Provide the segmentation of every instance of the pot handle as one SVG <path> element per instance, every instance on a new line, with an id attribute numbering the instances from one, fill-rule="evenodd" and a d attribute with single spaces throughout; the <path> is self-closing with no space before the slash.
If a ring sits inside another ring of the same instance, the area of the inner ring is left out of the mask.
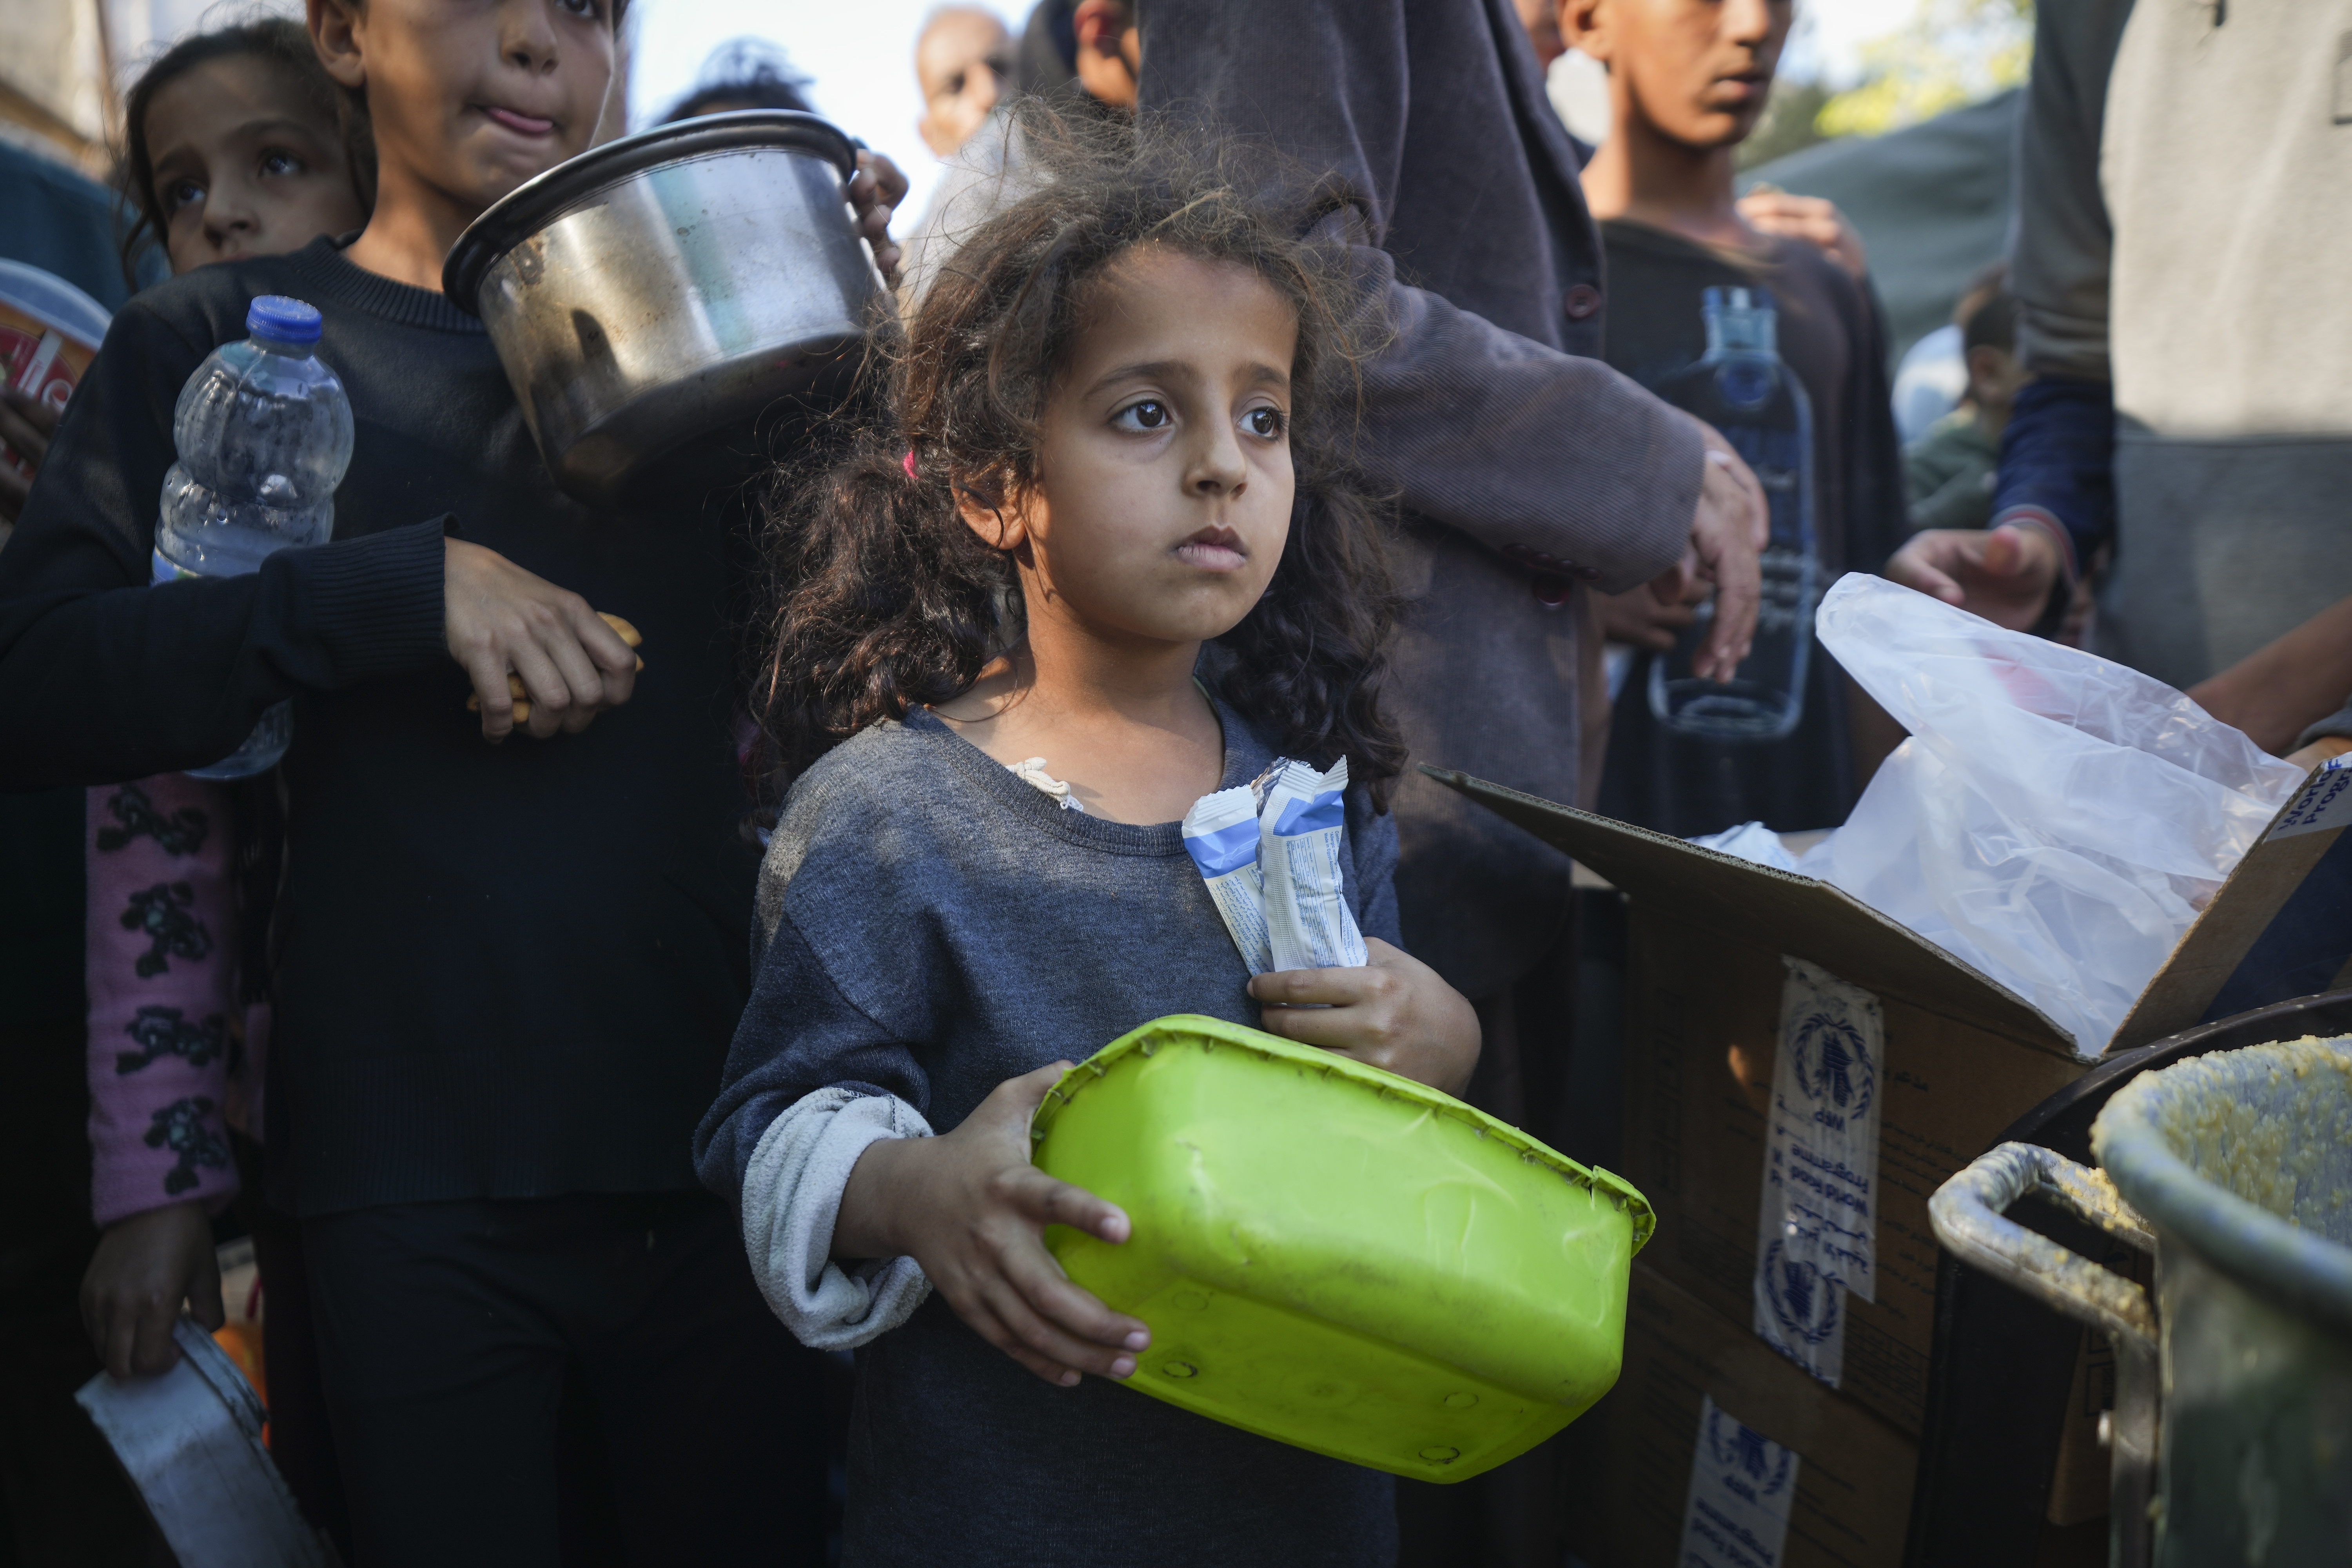
<path id="1" fill-rule="evenodd" d="M 2011 1142 L 1998 1146 L 1953 1175 L 1930 1197 L 1929 1215 L 1937 1237 L 1955 1256 L 2065 1314 L 2115 1335 L 2127 1335 L 2152 1348 L 2158 1333 L 2152 1308 L 2144 1288 L 2004 1217 L 2005 1209 L 2028 1194 L 2047 1197 L 2077 1216 L 2144 1252 L 2155 1251 L 2155 1237 L 2140 1216 L 2126 1204 L 2107 1176 L 2039 1146 Z"/>

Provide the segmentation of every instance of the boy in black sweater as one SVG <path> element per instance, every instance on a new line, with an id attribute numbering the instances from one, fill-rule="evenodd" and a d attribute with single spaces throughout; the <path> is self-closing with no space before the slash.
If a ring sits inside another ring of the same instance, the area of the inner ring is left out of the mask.
<path id="1" fill-rule="evenodd" d="M 1885 331 L 1857 253 L 1760 231 L 1734 200 L 1734 153 L 1760 116 L 1792 15 L 1788 0 L 1723 5 L 1706 0 L 1559 0 L 1556 16 L 1564 41 L 1607 64 L 1612 112 L 1609 138 L 1582 172 L 1583 192 L 1601 227 L 1611 289 L 1605 358 L 1629 377 L 1650 386 L 1700 359 L 1706 344 L 1700 301 L 1706 287 L 1765 289 L 1777 305 L 1779 353 L 1804 387 L 1812 408 L 1815 545 L 1822 590 L 1846 571 L 1876 572 L 1906 535 L 1906 503 L 1885 366 Z M 1782 741 L 1749 744 L 1694 739 L 1668 731 L 1654 717 L 1645 696 L 1650 663 L 1693 618 L 1688 605 L 1664 605 L 1641 589 L 1599 604 L 1610 639 L 1634 651 L 1614 705 L 1598 802 L 1603 814 L 1676 836 L 1700 836 L 1759 818 L 1780 832 L 1834 826 L 1844 820 L 1886 742 L 1879 716 L 1816 641 L 1797 730 Z"/>
<path id="2" fill-rule="evenodd" d="M 587 145 L 612 79 L 615 15 L 584 0 L 310 0 L 310 31 L 330 72 L 368 100 L 382 172 L 375 215 L 356 239 L 199 269 L 141 296 L 120 315 L 67 416 L 0 569 L 0 788 L 104 782 L 206 763 L 232 750 L 272 701 L 297 703 L 268 1119 L 275 1198 L 302 1217 L 333 1413 L 362 1562 L 555 1562 L 557 1407 L 585 1390 L 613 1466 L 621 1538 L 632 1558 L 819 1561 L 822 1419 L 813 1368 L 761 1302 L 726 1211 L 698 1190 L 688 1152 L 747 990 L 748 916 L 757 855 L 740 841 L 726 515 L 681 494 L 656 515 L 594 513 L 553 489 L 482 326 L 437 293 L 442 260 L 462 227 L 500 195 Z M 326 321 L 319 353 L 350 392 L 357 438 L 329 544 L 272 555 L 254 575 L 145 586 L 178 390 L 263 292 L 308 300 Z M 865 174 L 850 188 L 877 240 L 888 216 Z M 643 631 L 646 668 L 602 619 L 614 611 Z M 529 690 L 529 722 L 516 725 L 509 673 Z"/>

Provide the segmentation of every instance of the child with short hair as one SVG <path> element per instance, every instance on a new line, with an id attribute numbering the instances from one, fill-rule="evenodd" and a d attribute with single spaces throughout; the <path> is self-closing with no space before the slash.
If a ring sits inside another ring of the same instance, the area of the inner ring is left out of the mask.
<path id="1" fill-rule="evenodd" d="M 2016 313 L 2004 263 L 1996 263 L 1974 279 L 1954 309 L 1953 321 L 1961 331 L 1967 389 L 1959 405 L 1904 449 L 1910 529 L 1981 529 L 1989 527 L 2000 445 L 2017 395 L 2027 378 L 2016 352 Z"/>
<path id="2" fill-rule="evenodd" d="M 438 292 L 451 244 L 492 202 L 588 146 L 613 81 L 619 6 L 598 0 L 310 0 L 308 30 L 328 73 L 364 100 L 378 151 L 378 200 L 358 237 L 195 268 L 125 308 L 66 415 L 0 578 L 0 788 L 139 776 L 226 756 L 273 702 L 295 701 L 268 1116 L 271 1197 L 298 1215 L 321 1330 L 322 1372 L 362 1561 L 508 1563 L 554 1560 L 560 1409 L 580 1390 L 609 1461 L 623 1550 L 689 1561 L 822 1561 L 823 1471 L 815 1366 L 767 1318 L 726 1211 L 698 1190 L 687 1151 L 744 998 L 751 880 L 733 726 L 739 668 L 727 618 L 739 517 L 700 494 L 667 495 L 625 513 L 589 509 L 554 488 L 483 325 Z M 324 318 L 318 353 L 347 388 L 357 437 L 329 543 L 271 554 L 252 575 L 148 584 L 157 499 L 173 456 L 173 400 L 212 348 L 245 337 L 248 302 L 265 293 L 307 300 Z M 601 607 L 641 629 L 646 667 L 602 617 Z M 876 183 L 864 174 L 845 194 L 871 209 Z"/>
<path id="3" fill-rule="evenodd" d="M 1810 240 L 1763 232 L 1738 210 L 1734 154 L 1760 117 L 1792 18 L 1790 0 L 1559 0 L 1562 38 L 1608 67 L 1612 132 L 1582 173 L 1583 192 L 1601 227 L 1610 286 L 1605 357 L 1612 366 L 1650 387 L 1700 359 L 1706 345 L 1701 298 L 1707 287 L 1767 290 L 1778 310 L 1778 353 L 1808 394 L 1813 417 L 1813 538 L 1822 584 L 1849 571 L 1877 571 L 1906 534 L 1905 499 L 1886 373 L 1885 326 L 1867 283 Z M 1601 601 L 1603 626 L 1631 655 L 1612 715 L 1599 797 L 1603 814 L 1685 837 L 1759 819 L 1780 832 L 1832 826 L 1843 821 L 1883 747 L 1874 733 L 1856 734 L 1856 694 L 1832 658 L 1814 643 L 1797 731 L 1774 742 L 1711 742 L 1675 733 L 1654 718 L 1645 696 L 1650 661 L 1670 647 L 1694 611 L 1640 590 Z"/>
<path id="4" fill-rule="evenodd" d="M 1226 180 L 1157 139 L 1069 167 L 985 225 L 943 271 L 914 318 L 892 383 L 895 424 L 803 497 L 778 535 L 786 585 L 765 680 L 769 719 L 791 786 L 763 869 L 759 905 L 765 952 L 719 1097 L 696 1137 L 703 1179 L 737 1202 L 756 1271 L 776 1311 L 808 1342 L 860 1348 L 845 1539 L 848 1563 L 1092 1564 L 1376 1563 L 1394 1555 L 1391 1481 L 1106 1385 L 1138 1373 L 1150 1331 L 1064 1279 L 1040 1240 L 1048 1221 L 1128 1242 L 1122 1212 L 1029 1164 L 1028 1116 L 1069 1062 L 1157 1016 L 1195 1012 L 1267 1028 L 1458 1092 L 1477 1059 L 1476 1015 L 1442 979 L 1396 948 L 1395 833 L 1384 804 L 1405 757 L 1377 696 L 1395 609 L 1378 525 L 1338 469 L 1351 372 L 1346 275 Z M 1348 760 L 1346 894 L 1370 952 L 1369 967 L 1251 974 L 1183 847 L 1179 820 L 1201 796 L 1257 777 L 1279 753 L 1317 765 Z"/>

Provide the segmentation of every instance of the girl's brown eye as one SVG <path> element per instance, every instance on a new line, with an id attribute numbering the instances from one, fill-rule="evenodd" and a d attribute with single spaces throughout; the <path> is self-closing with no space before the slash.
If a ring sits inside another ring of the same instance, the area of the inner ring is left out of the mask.
<path id="1" fill-rule="evenodd" d="M 1171 422 L 1171 412 L 1163 403 L 1147 399 L 1127 406 L 1114 416 L 1114 423 L 1133 430 L 1154 430 L 1164 427 Z"/>
<path id="2" fill-rule="evenodd" d="M 1269 439 L 1281 436 L 1285 427 L 1284 416 L 1280 410 L 1271 407 L 1262 407 L 1252 411 L 1244 416 L 1245 426 L 1257 436 Z"/>
<path id="3" fill-rule="evenodd" d="M 179 181 L 167 187 L 163 195 L 163 205 L 167 213 L 175 213 L 187 206 L 201 203 L 205 198 L 205 187 L 193 181 Z"/>

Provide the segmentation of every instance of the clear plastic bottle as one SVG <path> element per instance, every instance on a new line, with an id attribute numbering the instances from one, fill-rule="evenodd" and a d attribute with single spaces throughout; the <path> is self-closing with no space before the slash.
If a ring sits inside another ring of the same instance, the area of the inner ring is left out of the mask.
<path id="1" fill-rule="evenodd" d="M 174 408 L 176 457 L 164 482 L 153 555 L 153 583 L 251 573 L 278 550 L 324 542 L 332 532 L 333 494 L 352 458 L 353 428 L 348 398 L 340 381 L 314 354 L 322 330 L 320 313 L 303 300 L 262 295 L 247 310 L 248 340 L 226 344 L 210 355 L 185 384 Z M 258 773 L 276 764 L 291 742 L 291 703 L 268 708 L 246 742 L 218 763 L 188 771 L 192 776 L 226 780 Z"/>
<path id="2" fill-rule="evenodd" d="M 1717 741 L 1769 742 L 1789 736 L 1801 721 L 1813 636 L 1812 617 L 1821 587 L 1815 537 L 1812 420 L 1807 393 L 1777 352 L 1775 307 L 1763 290 L 1710 288 L 1702 294 L 1707 344 L 1703 359 L 1662 382 L 1657 395 L 1712 425 L 1743 458 L 1761 482 L 1769 505 L 1770 535 L 1762 557 L 1762 597 L 1751 651 L 1727 683 L 1700 679 L 1694 672 L 1695 655 L 1713 626 L 1714 603 L 1700 605 L 1696 622 L 1651 664 L 1647 699 L 1657 720 L 1678 732 Z"/>

